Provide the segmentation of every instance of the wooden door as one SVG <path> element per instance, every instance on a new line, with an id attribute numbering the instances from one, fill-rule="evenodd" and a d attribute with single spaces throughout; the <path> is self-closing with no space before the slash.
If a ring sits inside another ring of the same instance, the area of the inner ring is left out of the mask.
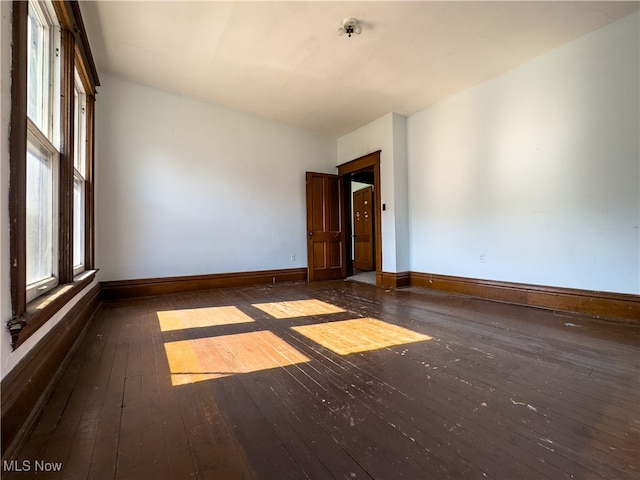
<path id="1" fill-rule="evenodd" d="M 353 268 L 364 271 L 370 271 L 374 269 L 374 250 L 373 237 L 374 227 L 373 189 L 372 187 L 367 187 L 353 193 L 354 253 Z"/>
<path id="2" fill-rule="evenodd" d="M 308 281 L 346 278 L 346 265 L 344 261 L 344 232 L 342 226 L 341 209 L 342 179 L 337 175 L 306 172 L 307 219 L 307 241 Z"/>

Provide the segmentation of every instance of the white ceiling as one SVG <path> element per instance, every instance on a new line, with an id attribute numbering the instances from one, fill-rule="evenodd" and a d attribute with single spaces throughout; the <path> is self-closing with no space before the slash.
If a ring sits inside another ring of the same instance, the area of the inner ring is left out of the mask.
<path id="1" fill-rule="evenodd" d="M 157 2 L 87 1 L 80 4 L 98 70 L 163 89 L 201 98 L 216 104 L 248 112 L 336 137 L 341 136 L 391 111 L 409 115 L 638 10 L 640 2 L 434 2 L 424 1 L 402 2 L 249 2 L 243 1 Z M 354 16 L 363 23 L 362 35 L 338 37 L 337 30 L 346 16 Z"/>

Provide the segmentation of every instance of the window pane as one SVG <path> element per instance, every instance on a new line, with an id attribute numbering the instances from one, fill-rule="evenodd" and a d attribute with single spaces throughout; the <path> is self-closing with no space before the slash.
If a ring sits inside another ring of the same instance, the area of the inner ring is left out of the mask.
<path id="1" fill-rule="evenodd" d="M 74 152 L 75 150 L 74 166 L 76 170 L 78 169 L 79 155 L 79 132 L 80 128 L 79 123 L 78 106 L 79 94 L 78 89 L 76 83 L 74 90 L 74 107 L 75 105 L 74 114 Z"/>
<path id="2" fill-rule="evenodd" d="M 27 184 L 26 207 L 27 222 L 26 227 L 27 285 L 54 276 L 53 256 L 54 230 L 53 217 L 54 193 L 53 180 L 53 162 L 52 155 L 44 152 L 28 143 L 27 162 Z"/>
<path id="3" fill-rule="evenodd" d="M 77 171 L 83 178 L 86 174 L 85 169 L 86 145 L 86 116 L 85 112 L 86 106 L 86 96 L 82 88 L 79 76 L 76 71 L 76 78 L 74 90 L 74 104 L 75 108 L 74 115 L 75 118 L 74 143 L 75 156 L 74 161 L 74 166 Z"/>
<path id="4" fill-rule="evenodd" d="M 28 30 L 28 69 L 27 73 L 28 83 L 28 109 L 27 113 L 29 117 L 42 132 L 48 135 L 47 114 L 48 95 L 49 89 L 46 79 L 48 74 L 47 33 L 48 29 L 42 15 L 31 1 L 29 5 Z"/>
<path id="5" fill-rule="evenodd" d="M 84 181 L 76 176 L 74 179 L 74 202 L 73 243 L 74 247 L 73 256 L 73 263 L 74 267 L 80 266 L 84 264 L 84 240 L 85 224 L 84 215 L 85 211 L 84 204 Z"/>
<path id="6" fill-rule="evenodd" d="M 74 176 L 74 195 L 73 248 L 73 264 L 75 272 L 81 271 L 84 263 L 85 212 L 84 204 L 85 202 L 85 186 L 86 128 L 85 108 L 86 102 L 86 97 L 80 76 L 76 68 L 74 72 Z"/>

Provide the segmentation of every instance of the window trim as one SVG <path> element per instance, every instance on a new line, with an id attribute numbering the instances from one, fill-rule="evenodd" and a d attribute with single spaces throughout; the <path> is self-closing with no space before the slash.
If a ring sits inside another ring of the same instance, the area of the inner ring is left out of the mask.
<path id="1" fill-rule="evenodd" d="M 60 128 L 59 143 L 54 135 L 52 145 L 59 145 L 59 229 L 58 244 L 59 285 L 28 304 L 26 287 L 26 166 L 28 121 L 27 114 L 28 24 L 29 2 L 13 0 L 12 7 L 11 107 L 9 148 L 10 158 L 9 193 L 11 299 L 13 318 L 6 324 L 12 336 L 12 345 L 14 350 L 95 278 L 94 253 L 93 173 L 94 169 L 95 99 L 96 89 L 100 84 L 83 23 L 79 3 L 66 0 L 52 2 L 60 34 L 60 54 L 59 69 L 61 81 L 59 92 L 54 92 L 53 108 L 59 108 Z M 87 101 L 87 167 L 85 195 L 85 272 L 75 278 L 73 274 L 73 171 L 73 106 L 74 64 L 76 64 L 84 83 Z"/>

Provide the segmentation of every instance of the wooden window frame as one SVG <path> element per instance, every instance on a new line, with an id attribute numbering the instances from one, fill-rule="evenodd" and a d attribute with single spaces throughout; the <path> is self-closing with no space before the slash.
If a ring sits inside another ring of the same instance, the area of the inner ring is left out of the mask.
<path id="1" fill-rule="evenodd" d="M 89 100 L 88 92 L 93 90 L 89 79 L 85 69 L 81 68 L 83 63 L 80 51 L 76 44 L 75 53 L 74 78 L 74 89 L 75 91 L 76 73 L 82 86 L 84 101 L 84 137 L 79 137 L 79 146 L 84 149 L 84 155 L 82 168 L 84 171 L 78 172 L 74 165 L 74 181 L 79 176 L 81 177 L 83 186 L 83 197 L 84 203 L 83 208 L 85 213 L 84 218 L 84 233 L 83 244 L 85 245 L 82 262 L 80 268 L 72 263 L 73 273 L 76 276 L 89 269 L 86 259 L 87 255 L 86 243 L 88 238 L 94 237 L 87 235 L 87 221 L 90 217 L 87 214 L 87 190 L 89 183 L 89 171 L 94 171 L 88 167 L 89 159 L 93 157 L 92 150 L 90 153 L 89 148 L 93 143 L 88 140 L 94 135 L 89 133 L 89 115 L 91 115 L 91 129 L 93 132 L 93 121 L 94 109 L 92 108 L 90 114 L 88 106 Z M 73 238 L 75 238 L 75 230 L 76 226 L 74 223 L 72 231 Z M 74 105 L 74 118 L 77 111 L 77 105 Z M 72 189 L 71 196 L 76 195 L 72 187 Z M 74 255 L 73 247 L 70 255 Z M 74 138 L 74 147 L 75 149 L 76 143 Z"/>
<path id="2" fill-rule="evenodd" d="M 77 1 L 52 1 L 61 32 L 60 141 L 60 153 L 58 175 L 58 286 L 52 290 L 28 303 L 26 295 L 26 166 L 27 144 L 27 22 L 29 3 L 25 1 L 13 0 L 12 7 L 11 108 L 9 145 L 10 151 L 10 177 L 9 200 L 10 234 L 10 266 L 12 317 L 7 323 L 12 339 L 12 348 L 16 348 L 93 281 L 96 272 L 94 262 L 94 160 L 95 104 L 96 89 L 100 84 Z M 85 88 L 87 124 L 85 198 L 85 271 L 74 278 L 73 269 L 73 193 L 74 171 L 74 68 L 78 70 Z"/>

